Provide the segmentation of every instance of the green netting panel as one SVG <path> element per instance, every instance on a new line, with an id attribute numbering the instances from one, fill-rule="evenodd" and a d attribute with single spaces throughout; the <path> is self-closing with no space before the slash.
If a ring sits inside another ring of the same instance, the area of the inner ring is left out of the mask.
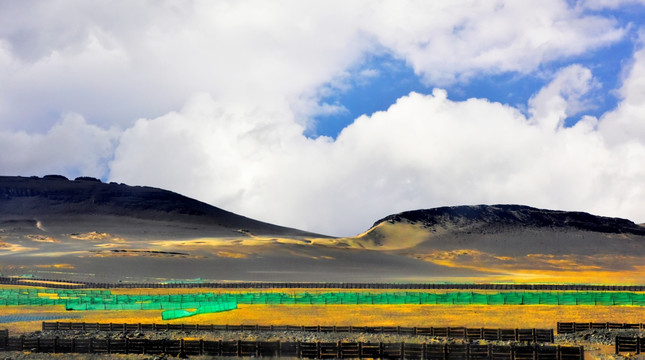
<path id="1" fill-rule="evenodd" d="M 96 308 L 101 309 L 154 309 L 175 310 L 200 307 L 204 303 L 223 303 L 232 302 L 244 304 L 305 304 L 309 305 L 342 304 L 378 305 L 393 304 L 439 304 L 443 305 L 462 304 L 483 304 L 498 305 L 507 304 L 538 305 L 628 305 L 645 306 L 645 294 L 624 292 L 504 292 L 500 293 L 450 292 L 439 293 L 425 292 L 400 292 L 378 293 L 360 292 L 295 293 L 205 293 L 174 295 L 115 295 L 93 291 L 53 291 L 48 288 L 41 291 L 18 291 L 0 290 L 0 305 L 22 305 L 27 306 L 64 305 L 72 308 L 76 305 L 97 305 L 84 307 L 88 309 Z M 57 294 L 59 298 L 37 295 L 44 294 Z"/>
<path id="2" fill-rule="evenodd" d="M 536 293 L 521 293 L 522 300 L 522 304 L 527 305 L 536 305 L 540 304 L 540 295 Z"/>
<path id="3" fill-rule="evenodd" d="M 362 302 L 369 304 L 370 298 L 373 304 L 378 304 L 376 305 L 385 304 L 383 305 L 391 304 L 393 300 L 393 296 L 381 295 L 383 296 L 374 297 L 372 298 L 368 296 L 366 296 L 362 298 L 359 297 L 359 301 Z"/>
<path id="4" fill-rule="evenodd" d="M 472 294 L 471 295 L 471 304 L 480 305 L 486 305 L 488 302 L 488 297 L 486 294 L 482 294 L 474 293 Z"/>
<path id="5" fill-rule="evenodd" d="M 473 298 L 472 293 L 468 293 L 464 294 L 459 294 L 455 297 L 453 299 L 453 303 L 459 305 L 468 305 L 472 304 Z"/>
<path id="6" fill-rule="evenodd" d="M 405 299 L 404 297 L 393 297 L 388 299 L 388 304 L 395 305 L 401 305 L 406 304 Z"/>
<path id="7" fill-rule="evenodd" d="M 275 304 L 276 303 L 280 303 L 283 297 L 281 294 L 267 294 L 265 298 L 266 298 L 267 303 Z"/>
<path id="8" fill-rule="evenodd" d="M 505 303 L 505 297 L 500 294 L 492 294 L 488 296 L 487 303 L 489 305 L 504 305 Z"/>
<path id="9" fill-rule="evenodd" d="M 504 304 L 509 305 L 522 305 L 523 301 L 522 296 L 516 293 L 510 293 L 505 297 L 505 301 Z"/>
<path id="10" fill-rule="evenodd" d="M 179 303 L 167 302 L 163 302 L 165 303 L 160 303 L 162 309 L 169 310 L 175 310 L 182 309 L 181 304 Z"/>
<path id="11" fill-rule="evenodd" d="M 162 320 L 169 320 L 186 317 L 192 316 L 200 314 L 220 312 L 225 311 L 232 310 L 237 308 L 237 303 L 233 302 L 227 303 L 205 303 L 194 311 L 180 310 L 168 310 L 162 312 Z"/>
<path id="12" fill-rule="evenodd" d="M 312 298 L 311 300 L 311 304 L 314 305 L 324 305 L 328 303 L 328 302 L 327 298 L 322 297 L 318 297 L 316 298 Z"/>
<path id="13" fill-rule="evenodd" d="M 287 305 L 296 304 L 295 299 L 296 298 L 281 298 L 280 300 L 280 304 L 282 304 Z"/>
<path id="14" fill-rule="evenodd" d="M 633 304 L 631 296 L 629 296 L 629 294 L 620 293 L 622 294 L 615 294 L 613 298 L 614 302 L 614 305 L 631 305 Z"/>
<path id="15" fill-rule="evenodd" d="M 339 295 L 341 298 L 343 303 L 353 304 L 357 304 L 358 302 L 358 294 L 354 293 L 349 293 L 345 294 Z"/>
<path id="16" fill-rule="evenodd" d="M 299 297 L 294 299 L 295 304 L 300 304 L 298 305 L 306 304 L 310 305 L 311 303 L 311 299 L 306 297 Z"/>
<path id="17" fill-rule="evenodd" d="M 576 305 L 595 305 L 596 303 L 595 295 L 587 293 L 588 294 L 579 294 L 576 298 Z"/>
<path id="18" fill-rule="evenodd" d="M 604 293 L 599 293 L 601 294 L 597 294 L 595 300 L 595 304 L 598 305 L 609 306 L 614 305 L 613 299 L 611 295 L 612 294 Z"/>
<path id="19" fill-rule="evenodd" d="M 644 294 L 634 294 L 633 293 L 632 298 L 633 305 L 640 306 L 645 306 L 645 296 L 642 295 Z"/>
<path id="20" fill-rule="evenodd" d="M 575 295 L 568 293 L 562 293 L 558 298 L 558 304 L 561 305 L 576 305 L 576 299 Z"/>
<path id="21" fill-rule="evenodd" d="M 544 305 L 559 305 L 559 299 L 557 295 L 551 294 L 542 293 L 539 297 L 539 304 Z"/>
<path id="22" fill-rule="evenodd" d="M 141 305 L 141 309 L 144 310 L 162 310 L 161 303 L 142 303 Z"/>

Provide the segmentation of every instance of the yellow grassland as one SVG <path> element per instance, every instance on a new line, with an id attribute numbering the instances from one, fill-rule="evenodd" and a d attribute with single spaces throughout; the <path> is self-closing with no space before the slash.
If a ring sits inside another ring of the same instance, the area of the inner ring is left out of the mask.
<path id="1" fill-rule="evenodd" d="M 554 306 L 532 305 L 513 306 L 461 305 L 239 305 L 239 309 L 220 313 L 205 314 L 169 321 L 161 321 L 160 310 L 126 311 L 65 311 L 62 306 L 8 306 L 0 308 L 1 315 L 57 315 L 82 316 L 67 321 L 113 323 L 166 323 L 231 324 L 292 325 L 308 325 L 401 326 L 456 326 L 502 328 L 554 328 L 557 321 L 596 322 L 643 322 L 645 311 L 644 307 L 630 306 Z M 13 333 L 40 330 L 41 321 L 0 324 L 0 328 L 7 328 Z"/>

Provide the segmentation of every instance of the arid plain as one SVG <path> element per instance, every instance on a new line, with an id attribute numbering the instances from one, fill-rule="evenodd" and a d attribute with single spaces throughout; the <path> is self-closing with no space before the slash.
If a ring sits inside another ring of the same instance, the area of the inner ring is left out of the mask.
<path id="1" fill-rule="evenodd" d="M 0 274 L 14 283 L 1 289 L 14 290 L 49 281 L 53 284 L 112 283 L 170 283 L 303 282 L 312 283 L 569 284 L 635 285 L 645 284 L 645 227 L 626 220 L 594 216 L 584 213 L 545 210 L 516 205 L 463 206 L 411 211 L 385 217 L 358 236 L 338 238 L 287 228 L 246 218 L 164 190 L 120 184 L 106 184 L 91 178 L 68 180 L 57 175 L 43 178 L 0 177 Z M 168 321 L 172 323 L 355 326 L 455 326 L 505 328 L 554 328 L 556 321 L 642 323 L 643 313 L 641 305 L 452 305 L 438 304 L 342 305 L 239 305 L 235 311 L 206 314 Z M 60 305 L 44 306 L 4 306 L 2 316 L 24 317 L 2 325 L 14 333 L 38 331 L 42 319 L 107 323 L 162 323 L 159 310 L 66 311 Z M 280 292 L 290 294 L 360 291 L 389 293 L 408 290 L 278 289 L 154 289 L 141 287 L 131 289 L 111 288 L 113 296 L 249 292 Z M 505 293 L 497 290 L 477 290 L 477 294 Z M 589 345 L 608 353 L 607 346 Z"/>

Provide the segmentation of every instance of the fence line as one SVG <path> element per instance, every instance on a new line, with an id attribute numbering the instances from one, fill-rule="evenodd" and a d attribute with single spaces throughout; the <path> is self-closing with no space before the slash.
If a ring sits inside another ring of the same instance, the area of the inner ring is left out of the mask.
<path id="1" fill-rule="evenodd" d="M 45 353 L 92 353 L 115 354 L 165 354 L 173 356 L 205 355 L 210 356 L 251 357 L 291 357 L 320 359 L 325 358 L 424 359 L 507 360 L 531 360 L 535 359 L 550 360 L 584 360 L 584 347 L 531 345 L 454 344 L 418 343 L 403 343 L 329 342 L 232 341 L 216 341 L 180 339 L 176 340 L 122 339 L 72 338 L 74 339 L 46 338 L 4 337 L 0 339 L 0 351 L 27 351 Z"/>
<path id="2" fill-rule="evenodd" d="M 625 352 L 629 353 L 638 354 L 645 352 L 645 339 L 640 337 L 616 337 L 615 350 L 617 354 Z"/>
<path id="3" fill-rule="evenodd" d="M 645 329 L 645 323 L 625 323 L 603 322 L 557 322 L 557 333 L 560 334 L 573 333 L 581 331 L 596 329 L 634 329 L 641 330 Z"/>
<path id="4" fill-rule="evenodd" d="M 22 278 L 0 277 L 0 284 L 68 289 L 131 288 L 208 288 L 231 289 L 269 289 L 274 288 L 315 289 L 381 289 L 440 290 L 444 289 L 457 290 L 518 290 L 591 291 L 623 291 L 638 292 L 645 291 L 645 286 L 641 285 L 620 286 L 610 285 L 576 285 L 570 284 L 566 285 L 528 284 L 455 284 L 433 283 L 356 283 L 314 282 L 238 282 L 234 283 L 222 282 L 176 283 L 121 283 L 93 282 L 53 279 L 32 279 L 28 282 L 22 282 Z"/>
<path id="5" fill-rule="evenodd" d="M 503 291 L 483 293 L 479 291 L 408 291 L 360 292 L 354 291 L 302 292 L 284 291 L 278 292 L 258 291 L 179 294 L 127 295 L 112 294 L 110 290 L 51 289 L 19 288 L 17 289 L 0 289 L 0 305 L 31 305 L 35 306 L 52 305 L 65 305 L 66 310 L 169 310 L 192 309 L 206 307 L 220 307 L 223 303 L 288 305 L 293 304 L 328 305 L 400 305 L 433 304 L 460 305 L 580 305 L 619 306 L 631 305 L 645 306 L 645 293 L 627 292 L 546 291 Z"/>
<path id="6" fill-rule="evenodd" d="M 362 326 L 323 326 L 319 325 L 311 326 L 302 325 L 298 326 L 290 325 L 232 325 L 170 324 L 114 323 L 59 322 L 58 322 L 42 322 L 42 331 L 80 330 L 87 331 L 167 331 L 171 330 L 190 331 L 295 331 L 326 333 L 380 333 L 406 335 L 417 335 L 441 337 L 460 338 L 472 340 L 509 341 L 547 343 L 552 343 L 554 335 L 553 329 L 500 329 L 453 327 L 417 327 L 383 326 L 372 327 Z"/>

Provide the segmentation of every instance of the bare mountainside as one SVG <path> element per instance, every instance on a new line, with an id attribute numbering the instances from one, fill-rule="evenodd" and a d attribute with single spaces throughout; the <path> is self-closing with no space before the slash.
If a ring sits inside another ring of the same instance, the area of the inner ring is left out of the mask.
<path id="1" fill-rule="evenodd" d="M 113 183 L 107 184 L 89 177 L 82 177 L 72 181 L 58 175 L 41 177 L 18 177 L 0 176 L 0 219 L 13 225 L 70 228 L 74 230 L 84 227 L 84 223 L 90 222 L 92 227 L 98 223 L 107 228 L 116 221 L 121 223 L 134 221 L 145 225 L 146 231 L 154 231 L 157 227 L 159 232 L 168 231 L 174 235 L 191 236 L 191 229 L 203 236 L 204 232 L 219 236 L 234 235 L 241 230 L 263 235 L 320 236 L 315 234 L 262 222 L 232 213 L 199 201 L 162 189 Z M 123 231 L 137 230 L 117 224 Z M 182 225 L 172 231 L 172 224 Z"/>
<path id="2" fill-rule="evenodd" d="M 194 279 L 242 281 L 388 281 L 403 280 L 420 274 L 424 277 L 465 276 L 468 272 L 450 269 L 398 255 L 375 251 L 354 251 L 334 246 L 326 236 L 256 221 L 162 189 L 101 182 L 91 178 L 67 179 L 61 176 L 31 177 L 4 177 L 0 178 L 0 272 L 4 275 L 73 280 L 138 282 Z"/>
<path id="3" fill-rule="evenodd" d="M 645 227 L 624 219 L 596 216 L 587 213 L 547 210 L 517 205 L 480 205 L 435 208 L 405 212 L 388 216 L 376 222 L 372 228 L 357 237 L 343 240 L 347 247 L 359 247 L 403 254 L 417 259 L 452 268 L 469 269 L 489 273 L 490 277 L 505 281 L 619 282 L 643 283 L 645 279 L 643 275 L 645 255 Z"/>
<path id="4" fill-rule="evenodd" d="M 210 281 L 284 281 L 401 282 L 420 281 L 485 282 L 614 283 L 644 284 L 645 278 L 645 228 L 627 220 L 594 216 L 586 213 L 545 210 L 516 205 L 462 206 L 410 211 L 385 217 L 364 233 L 354 237 L 334 238 L 253 220 L 165 190 L 111 183 L 106 185 L 95 179 L 82 178 L 72 181 L 59 176 L 49 176 L 44 178 L 0 177 L 0 273 L 13 276 L 94 281 L 121 281 L 128 282 L 182 280 L 200 278 Z"/>

